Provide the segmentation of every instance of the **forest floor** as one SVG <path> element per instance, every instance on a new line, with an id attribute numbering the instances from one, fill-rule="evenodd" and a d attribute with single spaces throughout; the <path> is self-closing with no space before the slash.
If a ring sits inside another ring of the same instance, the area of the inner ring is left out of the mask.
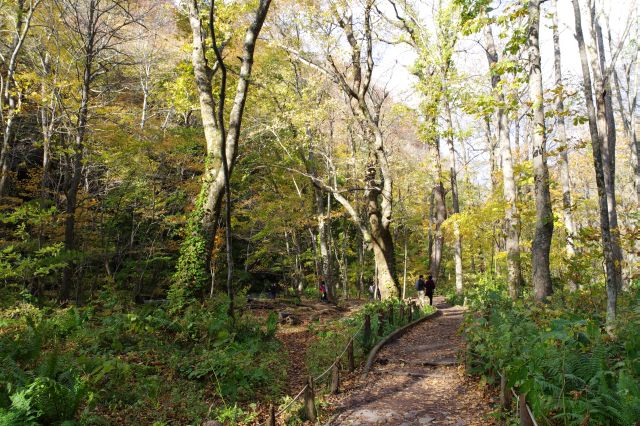
<path id="1" fill-rule="evenodd" d="M 316 337 L 309 327 L 312 323 L 326 323 L 350 316 L 360 309 L 369 300 L 349 300 L 342 302 L 340 306 L 315 300 L 305 300 L 301 303 L 295 304 L 284 299 L 261 300 L 254 310 L 254 314 L 266 316 L 271 311 L 277 312 L 282 319 L 275 336 L 282 342 L 287 353 L 288 362 L 285 395 L 296 395 L 304 386 L 308 377 L 306 362 L 307 349 Z"/>
<path id="2" fill-rule="evenodd" d="M 490 417 L 494 400 L 489 390 L 465 374 L 464 367 L 458 364 L 457 356 L 464 343 L 458 331 L 463 317 L 464 308 L 447 306 L 442 297 L 436 297 L 435 302 L 442 315 L 418 324 L 397 340 L 381 350 L 369 374 L 356 380 L 345 387 L 345 392 L 329 400 L 334 411 L 330 425 L 359 425 L 390 424 L 407 426 L 414 425 L 487 425 L 496 424 Z"/>

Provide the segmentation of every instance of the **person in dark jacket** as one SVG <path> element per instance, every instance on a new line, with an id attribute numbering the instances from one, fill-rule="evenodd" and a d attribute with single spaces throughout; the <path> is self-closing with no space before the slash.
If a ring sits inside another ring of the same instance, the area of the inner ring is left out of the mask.
<path id="1" fill-rule="evenodd" d="M 418 295 L 418 297 L 420 305 L 424 305 L 425 293 L 426 288 L 426 284 L 424 280 L 423 275 L 420 275 L 415 285 Z"/>
<path id="2" fill-rule="evenodd" d="M 426 294 L 429 298 L 430 301 L 430 305 L 433 305 L 433 297 L 435 289 L 435 283 L 432 277 L 432 275 L 429 275 L 428 279 L 426 282 L 425 286 Z"/>

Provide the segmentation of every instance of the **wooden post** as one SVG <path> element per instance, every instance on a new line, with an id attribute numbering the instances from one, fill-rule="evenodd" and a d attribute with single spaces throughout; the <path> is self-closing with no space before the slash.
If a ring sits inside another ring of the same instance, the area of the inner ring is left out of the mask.
<path id="1" fill-rule="evenodd" d="M 404 303 L 401 303 L 399 307 L 399 323 L 402 324 L 404 323 Z"/>
<path id="2" fill-rule="evenodd" d="M 364 318 L 363 335 L 364 344 L 367 349 L 370 347 L 371 337 L 371 319 L 370 314 L 366 314 Z"/>
<path id="3" fill-rule="evenodd" d="M 348 364 L 349 372 L 353 372 L 355 369 L 354 349 L 353 338 L 349 343 L 347 348 Z"/>
<path id="4" fill-rule="evenodd" d="M 393 324 L 394 322 L 394 317 L 393 319 L 394 313 L 393 308 L 393 304 L 390 304 L 388 310 L 388 320 L 389 324 Z"/>
<path id="5" fill-rule="evenodd" d="M 384 318 L 384 316 L 382 312 L 379 312 L 378 315 L 378 328 L 377 332 L 378 336 L 383 336 Z"/>
<path id="6" fill-rule="evenodd" d="M 512 396 L 511 389 L 507 385 L 507 381 L 505 375 L 500 375 L 500 403 L 504 410 L 507 411 L 511 410 Z"/>
<path id="7" fill-rule="evenodd" d="M 304 393 L 304 411 L 306 419 L 312 422 L 315 422 L 317 418 L 317 412 L 315 402 L 313 378 L 309 376 L 306 387 Z"/>
<path id="8" fill-rule="evenodd" d="M 519 408 L 520 426 L 535 426 L 532 419 L 527 408 L 526 399 L 526 394 L 519 394 Z"/>
<path id="9" fill-rule="evenodd" d="M 270 412 L 269 417 L 267 421 L 267 426 L 276 426 L 275 408 L 273 404 L 271 404 L 270 407 Z"/>
<path id="10" fill-rule="evenodd" d="M 339 393 L 340 378 L 339 377 L 339 358 L 336 358 L 336 360 L 332 368 L 332 375 L 330 391 L 334 395 Z"/>

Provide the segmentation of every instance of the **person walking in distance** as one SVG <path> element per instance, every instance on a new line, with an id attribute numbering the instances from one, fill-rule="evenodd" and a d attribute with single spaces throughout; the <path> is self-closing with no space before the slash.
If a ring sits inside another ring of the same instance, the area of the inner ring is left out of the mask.
<path id="1" fill-rule="evenodd" d="M 426 284 L 424 280 L 423 275 L 420 275 L 415 285 L 418 295 L 419 303 L 421 306 L 424 305 L 425 297 Z"/>
<path id="2" fill-rule="evenodd" d="M 324 280 L 321 280 L 321 282 L 319 286 L 319 290 L 321 297 L 321 301 L 326 302 L 328 301 L 327 290 Z"/>
<path id="3" fill-rule="evenodd" d="M 430 301 L 430 305 L 433 305 L 433 297 L 435 289 L 435 283 L 432 277 L 432 275 L 429 275 L 428 279 L 426 282 L 425 286 L 426 294 L 429 298 Z"/>

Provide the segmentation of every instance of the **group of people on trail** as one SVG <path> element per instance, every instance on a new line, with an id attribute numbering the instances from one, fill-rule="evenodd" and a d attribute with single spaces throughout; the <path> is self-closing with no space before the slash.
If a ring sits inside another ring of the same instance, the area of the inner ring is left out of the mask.
<path id="1" fill-rule="evenodd" d="M 429 275 L 427 281 L 425 281 L 423 275 L 420 275 L 417 281 L 415 286 L 417 291 L 420 304 L 424 306 L 425 299 L 425 295 L 429 297 L 429 304 L 433 306 L 433 298 L 435 287 L 435 283 L 431 275 Z"/>

